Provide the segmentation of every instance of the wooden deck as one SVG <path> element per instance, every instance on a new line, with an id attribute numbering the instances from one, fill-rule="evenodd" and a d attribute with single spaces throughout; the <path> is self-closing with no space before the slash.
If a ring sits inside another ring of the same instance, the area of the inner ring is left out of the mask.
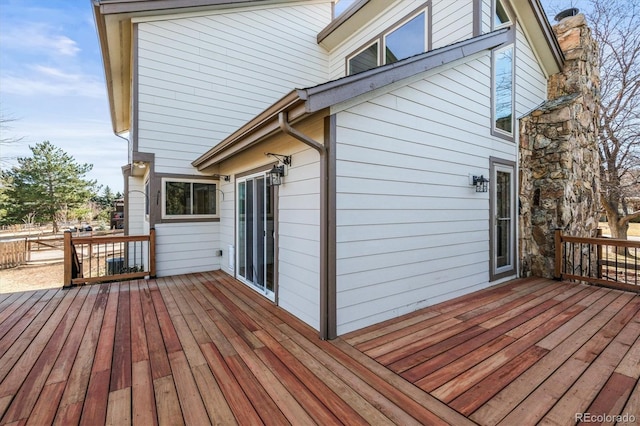
<path id="1" fill-rule="evenodd" d="M 448 302 L 327 342 L 319 340 L 316 332 L 222 272 L 216 272 L 157 279 L 0 295 L 0 424 L 210 424 L 457 424 L 534 424 L 538 421 L 554 424 L 575 424 L 575 412 L 626 414 L 640 419 L 640 297 L 633 293 L 544 280 L 521 280 Z"/>

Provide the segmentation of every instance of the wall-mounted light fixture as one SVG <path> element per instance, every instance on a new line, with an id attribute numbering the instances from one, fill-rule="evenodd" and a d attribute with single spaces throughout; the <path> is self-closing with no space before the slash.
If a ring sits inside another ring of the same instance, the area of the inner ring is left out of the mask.
<path id="1" fill-rule="evenodd" d="M 273 153 L 265 153 L 266 156 L 271 156 L 276 158 L 283 164 L 274 165 L 270 172 L 269 171 L 270 183 L 271 185 L 276 186 L 281 185 L 283 181 L 283 177 L 285 176 L 285 166 L 291 166 L 291 156 Z"/>
<path id="2" fill-rule="evenodd" d="M 269 174 L 270 180 L 270 184 L 274 186 L 277 186 L 281 184 L 283 179 L 282 179 L 285 173 L 285 169 L 284 171 L 285 166 L 283 165 L 274 165 L 272 169 L 270 170 Z"/>
<path id="3" fill-rule="evenodd" d="M 285 165 L 290 166 L 291 164 L 291 156 L 283 155 L 282 154 L 270 153 L 269 152 L 264 154 L 267 156 L 271 156 L 276 158 Z"/>
<path id="4" fill-rule="evenodd" d="M 134 161 L 133 164 L 134 167 L 142 169 L 146 168 L 146 163 L 142 161 Z"/>
<path id="5" fill-rule="evenodd" d="M 215 178 L 220 179 L 220 178 L 224 179 L 225 182 L 229 182 L 230 180 L 230 175 L 224 175 L 216 174 L 212 176 Z"/>
<path id="6" fill-rule="evenodd" d="M 488 186 L 489 180 L 482 175 L 478 176 L 473 175 L 475 176 L 472 176 L 472 185 L 475 186 L 475 191 L 478 192 L 487 192 L 488 190 Z"/>

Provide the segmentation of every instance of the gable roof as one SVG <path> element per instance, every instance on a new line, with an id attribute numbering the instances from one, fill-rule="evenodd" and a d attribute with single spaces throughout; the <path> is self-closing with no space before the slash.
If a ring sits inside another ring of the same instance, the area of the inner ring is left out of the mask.
<path id="1" fill-rule="evenodd" d="M 133 69 L 132 58 L 133 42 L 132 19 L 139 17 L 166 15 L 173 14 L 185 11 L 194 12 L 208 10 L 216 10 L 246 6 L 265 5 L 296 2 L 300 0 L 92 0 L 93 12 L 100 46 L 107 89 L 107 93 L 113 130 L 117 134 L 130 130 L 131 116 L 131 84 Z"/>
<path id="2" fill-rule="evenodd" d="M 92 0 L 93 10 L 102 56 L 113 131 L 118 134 L 129 130 L 131 119 L 131 82 L 135 66 L 132 62 L 133 41 L 132 18 L 168 14 L 185 11 L 215 10 L 236 7 L 285 3 L 294 3 L 301 0 Z M 529 40 L 548 75 L 554 74 L 562 69 L 564 58 L 540 4 L 539 0 L 513 0 L 512 4 Z M 332 43 L 337 43 L 354 31 L 354 26 L 363 25 L 364 19 L 385 9 L 389 4 L 388 0 L 357 0 L 353 5 L 318 34 L 318 42 L 329 48 Z"/>
<path id="3" fill-rule="evenodd" d="M 222 161 L 277 133 L 280 129 L 279 118 L 280 113 L 286 113 L 290 122 L 298 121 L 317 113 L 328 113 L 327 108 L 396 82 L 473 55 L 482 51 L 492 49 L 510 40 L 510 28 L 504 28 L 483 35 L 424 53 L 390 64 L 308 88 L 293 90 L 197 159 L 191 163 L 201 171 Z"/>
<path id="4" fill-rule="evenodd" d="M 510 4 L 523 28 L 526 36 L 542 63 L 543 67 L 549 76 L 562 70 L 564 59 L 562 51 L 556 39 L 539 0 L 511 0 Z M 388 0 L 356 0 L 353 4 L 319 33 L 317 37 L 317 42 L 329 50 L 336 47 L 367 23 L 372 17 L 384 11 L 389 5 Z M 478 3 L 481 0 L 473 0 Z"/>

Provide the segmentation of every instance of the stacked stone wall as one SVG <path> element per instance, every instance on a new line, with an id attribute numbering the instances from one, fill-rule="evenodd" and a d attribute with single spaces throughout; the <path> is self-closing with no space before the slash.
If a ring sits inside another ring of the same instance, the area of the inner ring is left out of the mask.
<path id="1" fill-rule="evenodd" d="M 548 101 L 520 121 L 520 231 L 519 243 L 521 276 L 553 277 L 555 251 L 554 230 L 559 228 L 566 234 L 585 237 L 596 235 L 599 215 L 599 158 L 597 140 L 597 131 L 599 80 L 597 49 L 583 15 L 578 15 L 564 20 L 554 27 L 557 37 L 566 59 L 564 71 L 550 77 L 548 84 Z"/>

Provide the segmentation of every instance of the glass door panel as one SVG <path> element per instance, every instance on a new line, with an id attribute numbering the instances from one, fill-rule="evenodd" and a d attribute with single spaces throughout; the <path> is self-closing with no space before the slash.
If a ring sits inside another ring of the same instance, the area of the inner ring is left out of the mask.
<path id="1" fill-rule="evenodd" d="M 491 269 L 490 274 L 492 280 L 516 274 L 516 261 L 515 226 L 516 222 L 515 211 L 515 172 L 513 163 L 494 161 L 491 165 L 491 208 L 492 212 L 491 219 Z"/>
<path id="2" fill-rule="evenodd" d="M 511 243 L 511 207 L 510 184 L 510 174 L 499 170 L 496 175 L 496 242 L 496 266 L 499 268 L 509 265 L 510 261 Z"/>
<path id="3" fill-rule="evenodd" d="M 238 246 L 236 264 L 238 268 L 238 275 L 244 278 L 247 278 L 246 269 L 246 195 L 246 182 L 240 182 L 238 185 L 237 195 L 238 193 Z"/>
<path id="4" fill-rule="evenodd" d="M 262 174 L 240 180 L 237 187 L 238 199 L 238 238 L 237 263 L 238 267 L 237 274 L 241 280 L 249 284 L 272 299 L 274 298 L 274 286 L 273 269 L 274 257 L 273 214 L 270 210 L 272 205 L 273 188 L 267 184 L 266 176 Z"/>

